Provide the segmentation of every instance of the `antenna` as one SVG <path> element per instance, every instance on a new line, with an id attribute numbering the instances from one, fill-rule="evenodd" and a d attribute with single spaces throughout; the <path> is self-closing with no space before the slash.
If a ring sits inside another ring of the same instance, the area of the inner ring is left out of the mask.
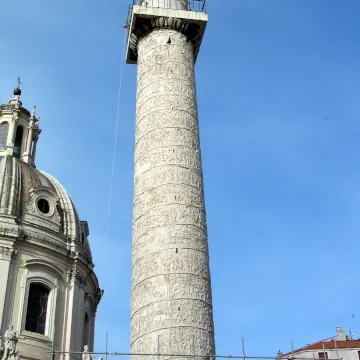
<path id="1" fill-rule="evenodd" d="M 352 339 L 355 338 L 353 337 L 358 338 L 358 334 L 356 324 L 356 315 L 354 314 L 352 314 L 352 321 L 353 325 L 349 331 L 350 333 L 350 338 Z"/>

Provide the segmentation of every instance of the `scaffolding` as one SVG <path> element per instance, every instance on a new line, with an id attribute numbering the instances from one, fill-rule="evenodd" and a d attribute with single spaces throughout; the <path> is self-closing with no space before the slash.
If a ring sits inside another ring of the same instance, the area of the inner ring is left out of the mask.
<path id="1" fill-rule="evenodd" d="M 156 345 L 158 351 L 155 353 L 120 352 L 108 352 L 107 350 L 103 352 L 81 352 L 71 351 L 73 352 L 51 350 L 49 353 L 53 359 L 56 354 L 61 355 L 90 355 L 93 360 L 95 356 L 101 356 L 99 359 L 103 357 L 113 356 L 142 357 L 151 357 L 159 360 L 162 358 L 176 358 L 199 359 L 213 360 L 218 359 L 223 359 L 262 360 L 324 360 L 324 358 L 319 357 L 315 357 L 314 352 L 312 353 L 312 357 L 307 357 L 295 356 L 295 353 L 292 340 L 291 342 L 291 352 L 284 354 L 279 354 L 275 356 L 247 355 L 245 351 L 245 342 L 243 337 L 242 340 L 242 353 L 239 355 L 198 354 L 195 351 L 195 338 L 193 335 L 192 341 L 189 345 L 189 353 L 180 354 L 172 353 L 162 353 L 160 347 L 160 339 L 158 335 L 158 340 Z M 331 349 L 327 349 L 324 342 L 322 344 L 322 351 L 325 355 L 326 350 L 331 350 L 336 352 L 336 357 L 330 360 L 343 360 L 343 358 L 339 356 L 339 352 L 335 336 L 332 339 L 334 345 Z M 106 337 L 106 349 L 108 346 L 108 334 Z M 307 351 L 306 347 L 301 349 L 303 351 Z"/>

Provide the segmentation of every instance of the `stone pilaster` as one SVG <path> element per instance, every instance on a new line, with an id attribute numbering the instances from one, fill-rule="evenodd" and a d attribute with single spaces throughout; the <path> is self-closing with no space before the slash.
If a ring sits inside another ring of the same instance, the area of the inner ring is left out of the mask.
<path id="1" fill-rule="evenodd" d="M 140 39 L 137 45 L 137 61 L 138 65 L 137 86 L 135 166 L 133 224 L 133 254 L 131 328 L 131 352 L 157 352 L 157 343 L 159 335 L 161 353 L 176 354 L 188 354 L 195 350 L 197 355 L 215 354 L 212 302 L 202 168 L 200 149 L 194 68 L 194 50 L 192 41 L 179 31 L 168 29 L 155 29 Z M 195 349 L 190 348 L 194 339 Z"/>
<path id="2" fill-rule="evenodd" d="M 67 351 L 82 351 L 82 333 L 83 325 L 82 327 L 84 312 L 84 295 L 85 293 L 84 288 L 86 285 L 86 277 L 79 271 L 75 268 L 67 270 L 68 280 L 67 299 L 68 303 L 67 312 L 67 324 L 64 348 Z M 65 354 L 63 358 L 67 360 L 80 360 L 82 356 L 76 355 Z"/>
<path id="3" fill-rule="evenodd" d="M 11 120 L 9 124 L 9 129 L 7 143 L 7 155 L 8 155 L 12 156 L 13 154 L 14 149 L 15 133 L 16 126 L 19 116 L 19 112 L 18 110 L 14 110 Z"/>
<path id="4" fill-rule="evenodd" d="M 90 351 L 94 351 L 94 340 L 95 326 L 96 312 L 92 312 L 90 315 L 90 329 L 89 346 Z"/>
<path id="5" fill-rule="evenodd" d="M 0 341 L 4 334 L 7 324 L 5 324 L 7 316 L 7 311 L 9 311 L 5 305 L 7 303 L 8 289 L 10 285 L 9 282 L 9 274 L 11 274 L 11 264 L 12 256 L 16 254 L 16 251 L 12 248 L 8 247 L 0 246 L 0 290 L 1 288 L 0 295 Z"/>
<path id="6" fill-rule="evenodd" d="M 34 164 L 35 162 L 36 151 L 38 139 L 35 139 L 33 148 L 31 156 L 33 161 Z"/>

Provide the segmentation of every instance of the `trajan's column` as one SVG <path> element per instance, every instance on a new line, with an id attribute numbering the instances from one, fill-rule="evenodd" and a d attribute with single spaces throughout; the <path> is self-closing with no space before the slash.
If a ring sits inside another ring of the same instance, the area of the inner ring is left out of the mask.
<path id="1" fill-rule="evenodd" d="M 215 353 L 213 316 L 206 219 L 199 134 L 194 67 L 207 21 L 207 15 L 203 12 L 189 11 L 187 0 L 147 0 L 132 8 L 127 51 L 127 63 L 138 64 L 137 81 L 135 165 L 134 176 L 132 282 L 131 333 L 131 353 L 189 354 L 206 355 Z M 135 356 L 133 360 L 148 360 L 148 356 Z"/>

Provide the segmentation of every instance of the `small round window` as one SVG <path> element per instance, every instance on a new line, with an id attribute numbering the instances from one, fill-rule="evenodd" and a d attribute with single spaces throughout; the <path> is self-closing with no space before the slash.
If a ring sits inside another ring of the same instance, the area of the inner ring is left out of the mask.
<path id="1" fill-rule="evenodd" d="M 50 206 L 48 201 L 44 199 L 40 199 L 37 203 L 38 208 L 42 213 L 47 214 L 50 212 Z"/>

